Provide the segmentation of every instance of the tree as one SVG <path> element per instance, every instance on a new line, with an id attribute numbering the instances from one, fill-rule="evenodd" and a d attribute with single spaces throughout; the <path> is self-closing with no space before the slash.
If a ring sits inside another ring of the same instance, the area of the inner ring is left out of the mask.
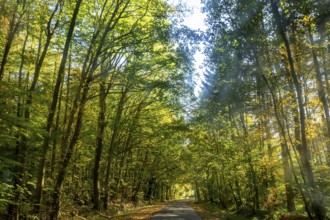
<path id="1" fill-rule="evenodd" d="M 42 150 L 41 158 L 39 164 L 36 193 L 36 211 L 40 216 L 40 208 L 42 201 L 42 193 L 44 184 L 46 159 L 47 154 L 49 146 L 51 131 L 53 124 L 56 109 L 59 97 L 60 88 L 62 83 L 66 64 L 67 59 L 69 51 L 70 45 L 74 30 L 76 21 L 82 0 L 78 0 L 75 7 L 70 24 L 67 36 L 59 69 L 53 94 L 53 97 L 49 112 L 47 119 L 46 130 L 46 135 L 44 139 Z"/>
<path id="2" fill-rule="evenodd" d="M 307 145 L 313 142 L 311 119 L 316 115 L 310 116 L 310 109 L 320 109 L 313 105 L 314 94 L 318 87 L 313 85 L 313 89 L 306 89 L 310 82 L 317 82 L 316 75 L 310 77 L 305 69 L 307 63 L 312 61 L 314 70 L 318 72 L 317 63 L 313 57 L 313 49 L 310 55 L 303 52 L 309 42 L 313 42 L 302 33 L 308 33 L 308 27 L 302 18 L 318 16 L 317 8 L 311 16 L 311 2 L 291 1 L 286 3 L 280 2 L 280 10 L 274 11 L 275 2 L 251 1 L 211 1 L 204 1 L 204 10 L 208 15 L 207 23 L 209 27 L 206 39 L 208 46 L 205 51 L 208 57 L 205 63 L 208 68 L 204 90 L 199 105 L 199 110 L 194 113 L 194 127 L 201 123 L 206 124 L 202 130 L 205 134 L 205 138 L 193 135 L 191 139 L 192 148 L 212 149 L 222 145 L 218 137 L 224 138 L 227 142 L 232 143 L 228 148 L 246 158 L 241 160 L 230 153 L 226 154 L 227 150 L 211 151 L 206 155 L 199 157 L 206 158 L 227 155 L 227 160 L 219 159 L 215 162 L 206 165 L 206 179 L 200 181 L 203 175 L 197 175 L 199 197 L 221 203 L 224 208 L 234 202 L 239 209 L 242 200 L 254 210 L 267 206 L 270 210 L 278 209 L 276 199 L 281 183 L 277 174 L 280 160 L 285 171 L 281 177 L 285 180 L 285 192 L 287 203 L 287 211 L 293 211 L 295 202 L 302 200 L 309 215 L 324 219 L 326 215 L 322 206 L 319 194 L 311 189 L 322 182 L 315 181 L 313 167 L 318 170 L 317 164 L 312 163 L 310 151 L 317 152 Z M 236 173 L 241 171 L 241 176 L 230 175 L 226 168 L 231 167 L 232 161 L 236 163 Z M 225 174 L 224 180 L 221 185 L 217 179 L 222 174 L 222 170 Z M 300 197 L 293 198 L 294 187 L 299 190 Z M 226 194 L 231 196 L 232 200 L 225 200 Z M 223 130 L 230 130 L 229 135 Z M 275 152 L 281 155 L 277 158 Z M 213 196 L 218 192 L 218 198 Z M 309 26 L 314 23 L 309 21 Z M 314 183 L 312 188 L 309 183 Z M 217 169 L 221 165 L 221 171 Z M 313 202 L 313 196 L 317 201 Z M 213 136 L 214 130 L 217 134 Z"/>
<path id="3" fill-rule="evenodd" d="M 8 25 L 2 26 L 0 39 L 5 48 L 1 52 L 2 60 L 1 91 L 1 119 L 0 126 L 3 131 L 0 145 L 4 151 L 1 168 L 1 176 L 6 175 L 1 182 L 1 218 L 27 218 L 31 215 L 37 215 L 41 218 L 48 216 L 57 220 L 61 202 L 75 206 L 93 199 L 95 209 L 101 209 L 101 198 L 105 205 L 115 196 L 125 199 L 139 200 L 150 177 L 151 165 L 155 158 L 151 154 L 152 149 L 157 149 L 156 141 L 164 141 L 152 133 L 162 134 L 163 118 L 175 122 L 174 118 L 179 116 L 170 113 L 182 107 L 175 95 L 183 89 L 185 73 L 178 70 L 186 64 L 172 42 L 168 17 L 172 11 L 165 1 L 141 1 L 129 0 L 84 2 L 79 0 L 75 1 L 54 1 L 50 0 L 33 4 L 28 1 L 8 1 L 1 3 L 1 22 Z M 159 199 L 164 198 L 165 189 L 168 195 L 171 187 L 163 176 L 157 183 L 156 193 Z M 108 187 L 116 191 L 103 200 L 101 196 Z M 164 155 L 164 163 L 160 166 L 159 173 L 167 169 L 166 159 L 168 155 Z M 136 173 L 132 170 L 135 164 L 142 166 L 141 159 L 145 166 Z M 94 193 L 88 190 L 94 181 Z M 122 103 L 120 92 L 122 88 L 124 96 Z M 170 143 L 182 143 L 180 138 Z M 111 165 L 106 175 L 107 162 Z M 117 108 L 119 119 L 115 121 Z M 114 140 L 109 148 L 112 135 Z M 159 109 L 164 115 L 156 113 Z M 153 121 L 148 118 L 158 117 Z M 4 189 L 11 189 L 4 194 Z M 143 102 L 138 101 L 144 96 Z M 12 184 L 11 179 L 17 182 Z"/>

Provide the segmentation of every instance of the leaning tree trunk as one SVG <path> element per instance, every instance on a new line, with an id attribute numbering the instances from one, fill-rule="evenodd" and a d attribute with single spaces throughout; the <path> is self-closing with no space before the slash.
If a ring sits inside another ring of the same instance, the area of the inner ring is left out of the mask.
<path id="1" fill-rule="evenodd" d="M 286 35 L 284 26 L 281 20 L 281 17 L 276 0 L 270 0 L 271 4 L 272 12 L 276 23 L 277 29 L 282 40 L 285 46 L 286 51 L 290 68 L 290 72 L 296 92 L 298 104 L 300 122 L 301 142 L 301 148 L 299 151 L 302 168 L 306 176 L 308 186 L 308 190 L 311 196 L 311 210 L 317 219 L 326 219 L 327 215 L 319 195 L 315 186 L 314 176 L 312 168 L 310 161 L 310 155 L 307 144 L 306 130 L 305 113 L 303 101 L 303 97 L 301 85 L 295 70 L 294 63 L 292 56 L 290 47 L 289 42 Z M 308 209 L 308 207 L 305 208 Z"/>
<path id="2" fill-rule="evenodd" d="M 77 118 L 75 126 L 68 148 L 62 163 L 59 169 L 59 172 L 57 176 L 53 194 L 53 198 L 52 209 L 50 216 L 51 220 L 57 220 L 58 218 L 59 211 L 60 207 L 60 200 L 62 189 L 63 184 L 74 150 L 74 148 L 79 138 L 83 120 L 84 111 L 88 96 L 90 80 L 88 79 L 87 79 L 81 88 L 83 88 L 82 95 L 82 96 L 79 101 L 78 111 Z M 69 136 L 71 132 L 71 128 L 67 130 L 65 135 Z M 74 115 L 74 111 L 73 110 L 72 115 Z M 79 95 L 76 96 L 79 98 Z M 81 91 L 77 91 L 78 93 Z"/>
<path id="3" fill-rule="evenodd" d="M 97 63 L 103 51 L 106 39 L 110 31 L 114 28 L 128 4 L 126 2 L 124 9 L 120 12 L 120 16 L 115 20 L 114 14 L 107 23 L 106 27 L 98 43 L 94 56 L 89 57 L 90 53 L 91 52 L 98 35 L 101 32 L 97 31 L 92 37 L 90 47 L 87 54 L 82 72 L 82 79 L 78 88 L 71 113 L 68 121 L 68 125 L 62 143 L 62 147 L 66 145 L 66 143 L 70 142 L 63 160 L 56 182 L 54 189 L 53 196 L 52 211 L 50 215 L 51 219 L 58 219 L 59 210 L 60 206 L 60 198 L 62 191 L 62 187 L 67 171 L 73 152 L 75 146 L 79 138 L 82 124 L 85 107 L 88 97 L 87 98 L 90 88 L 90 84 L 95 78 L 94 73 L 97 69 L 106 59 L 105 59 L 100 63 Z M 73 131 L 72 137 L 70 139 L 71 130 L 74 120 L 76 118 L 76 122 L 75 127 Z M 82 0 L 79 0 L 76 5 L 77 12 L 78 14 L 79 7 Z M 120 4 L 116 6 L 115 14 L 118 12 Z M 91 58 L 89 66 L 87 63 L 87 59 Z M 75 118 L 76 109 L 78 109 L 78 113 Z M 80 94 L 82 90 L 82 97 Z"/>
<path id="4" fill-rule="evenodd" d="M 287 211 L 290 212 L 296 211 L 295 210 L 294 195 L 293 190 L 292 183 L 293 163 L 290 164 L 290 153 L 287 138 L 283 124 L 280 118 L 281 118 L 279 113 L 278 104 L 277 98 L 265 74 L 264 73 L 263 69 L 255 50 L 252 44 L 251 43 L 252 47 L 253 53 L 257 66 L 259 70 L 259 73 L 270 93 L 276 120 L 278 124 L 283 142 L 281 145 L 282 163 L 283 164 L 284 178 L 286 193 Z"/>
<path id="5" fill-rule="evenodd" d="M 41 157 L 39 163 L 37 182 L 36 193 L 35 209 L 37 213 L 40 213 L 40 208 L 42 200 L 42 194 L 44 182 L 45 170 L 46 158 L 49 146 L 50 138 L 50 134 L 57 106 L 59 93 L 60 93 L 60 89 L 63 79 L 67 57 L 69 52 L 70 44 L 72 38 L 75 25 L 77 17 L 82 0 L 78 0 L 76 4 L 70 24 L 69 30 L 67 36 L 59 69 L 55 86 L 53 93 L 53 97 L 49 112 L 47 119 L 46 130 L 46 135 L 43 143 Z"/>
<path id="6" fill-rule="evenodd" d="M 24 108 L 24 119 L 29 122 L 31 114 L 30 108 L 33 103 L 33 97 L 39 78 L 43 64 L 45 58 L 52 38 L 60 20 L 56 20 L 53 28 L 51 28 L 52 22 L 54 17 L 60 6 L 58 1 L 47 23 L 47 26 L 46 35 L 47 33 L 45 45 L 43 47 L 42 52 L 40 57 L 37 61 L 34 72 L 34 76 L 27 95 L 26 102 Z M 17 157 L 20 164 L 16 170 L 17 176 L 15 177 L 14 184 L 15 189 L 24 187 L 24 180 L 25 166 L 28 149 L 28 137 L 26 134 L 22 134 L 21 141 L 18 146 Z M 19 208 L 14 206 L 18 206 L 20 204 L 14 204 L 12 209 L 11 207 L 8 213 L 15 217 L 19 215 L 18 212 Z M 21 194 L 20 190 L 16 190 L 16 196 L 17 200 L 20 200 Z M 40 50 L 42 46 L 41 43 L 41 36 L 40 34 L 39 45 Z"/>
<path id="7" fill-rule="evenodd" d="M 323 107 L 325 117 L 327 129 L 327 140 L 330 141 L 330 120 L 329 107 L 326 95 L 326 90 L 323 85 L 322 78 L 319 61 L 318 62 L 317 54 L 314 48 L 315 44 L 312 34 L 309 31 L 309 37 L 311 45 L 311 51 L 313 59 L 316 76 L 317 86 L 318 95 Z M 326 158 L 327 156 L 327 161 L 330 162 L 330 144 L 328 144 L 327 147 L 327 151 Z"/>
<path id="8" fill-rule="evenodd" d="M 127 88 L 123 89 L 122 88 L 122 93 L 117 107 L 116 114 L 113 124 L 113 129 L 108 152 L 107 161 L 106 177 L 105 178 L 104 197 L 103 206 L 106 211 L 108 207 L 109 194 L 110 190 L 110 178 L 111 166 L 113 155 L 111 154 L 113 154 L 119 131 L 119 124 L 121 120 L 123 110 L 126 99 L 126 97 L 128 90 L 128 86 L 125 87 Z"/>
<path id="9" fill-rule="evenodd" d="M 26 34 L 23 45 L 21 55 L 21 61 L 19 69 L 18 84 L 18 88 L 21 89 L 22 89 L 23 71 L 23 69 L 25 61 L 25 54 L 27 42 L 30 34 L 29 19 L 27 22 Z M 23 102 L 21 95 L 18 96 L 17 107 L 17 117 L 20 118 L 22 117 L 22 100 Z"/>
<path id="10" fill-rule="evenodd" d="M 2 81 L 4 77 L 5 67 L 7 63 L 8 56 L 12 46 L 13 41 L 18 30 L 21 24 L 24 13 L 25 15 L 26 9 L 26 1 L 23 1 L 22 4 L 22 13 L 18 15 L 17 12 L 19 11 L 18 9 L 18 5 L 21 3 L 16 3 L 12 17 L 9 23 L 9 30 L 6 38 L 6 42 L 3 53 L 2 60 L 0 66 L 0 82 Z"/>
<path id="11" fill-rule="evenodd" d="M 126 160 L 127 154 L 129 150 L 133 134 L 136 124 L 138 121 L 140 115 L 141 109 L 142 111 L 144 101 L 141 101 L 138 106 L 137 108 L 131 124 L 128 131 L 128 136 L 125 142 L 124 146 L 123 153 L 120 163 L 118 174 L 118 178 L 115 184 L 114 191 L 116 193 L 117 193 L 120 182 L 121 182 L 122 174 L 124 166 Z"/>

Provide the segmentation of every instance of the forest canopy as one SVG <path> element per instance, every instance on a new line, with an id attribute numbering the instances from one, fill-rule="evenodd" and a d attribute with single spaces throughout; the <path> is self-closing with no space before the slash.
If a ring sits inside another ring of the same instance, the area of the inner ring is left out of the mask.
<path id="1" fill-rule="evenodd" d="M 224 210 L 244 211 L 266 219 L 278 219 L 289 214 L 312 219 L 328 219 L 330 207 L 330 114 L 329 110 L 330 78 L 330 2 L 326 0 L 202 0 L 202 11 L 206 16 L 206 31 L 194 30 L 182 24 L 182 18 L 192 12 L 180 4 L 176 6 L 165 0 L 46 0 L 42 1 L 24 0 L 6 0 L 0 2 L 0 219 L 64 219 L 81 214 L 82 209 L 110 214 L 120 204 L 168 201 L 193 194 L 197 202 L 211 203 Z M 202 67 L 204 78 L 200 94 L 194 95 L 194 71 L 194 54 L 201 43 L 205 57 Z"/>

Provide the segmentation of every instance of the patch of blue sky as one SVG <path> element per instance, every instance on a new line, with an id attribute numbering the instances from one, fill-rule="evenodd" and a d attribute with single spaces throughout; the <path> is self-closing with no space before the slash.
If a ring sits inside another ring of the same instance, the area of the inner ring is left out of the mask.
<path id="1" fill-rule="evenodd" d="M 184 25 L 185 25 L 193 30 L 205 32 L 207 28 L 205 21 L 206 15 L 201 12 L 203 5 L 200 0 L 168 0 L 169 4 L 174 5 L 182 4 L 187 6 L 191 11 L 191 13 L 187 14 L 182 23 Z M 201 92 L 202 86 L 202 82 L 204 79 L 204 75 L 205 69 L 203 66 L 203 62 L 205 58 L 205 56 L 203 53 L 204 48 L 204 44 L 200 42 L 199 49 L 194 55 L 194 67 L 195 71 L 193 75 L 193 79 L 195 83 L 194 94 L 198 97 Z"/>

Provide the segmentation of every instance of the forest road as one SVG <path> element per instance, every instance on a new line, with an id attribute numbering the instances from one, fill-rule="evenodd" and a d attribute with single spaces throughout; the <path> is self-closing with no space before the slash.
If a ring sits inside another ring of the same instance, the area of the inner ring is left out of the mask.
<path id="1" fill-rule="evenodd" d="M 179 200 L 171 203 L 162 210 L 156 214 L 152 217 L 151 216 L 151 220 L 168 220 L 166 219 L 173 220 L 202 220 L 202 218 L 197 214 L 195 210 L 188 205 L 188 204 L 190 200 Z"/>

